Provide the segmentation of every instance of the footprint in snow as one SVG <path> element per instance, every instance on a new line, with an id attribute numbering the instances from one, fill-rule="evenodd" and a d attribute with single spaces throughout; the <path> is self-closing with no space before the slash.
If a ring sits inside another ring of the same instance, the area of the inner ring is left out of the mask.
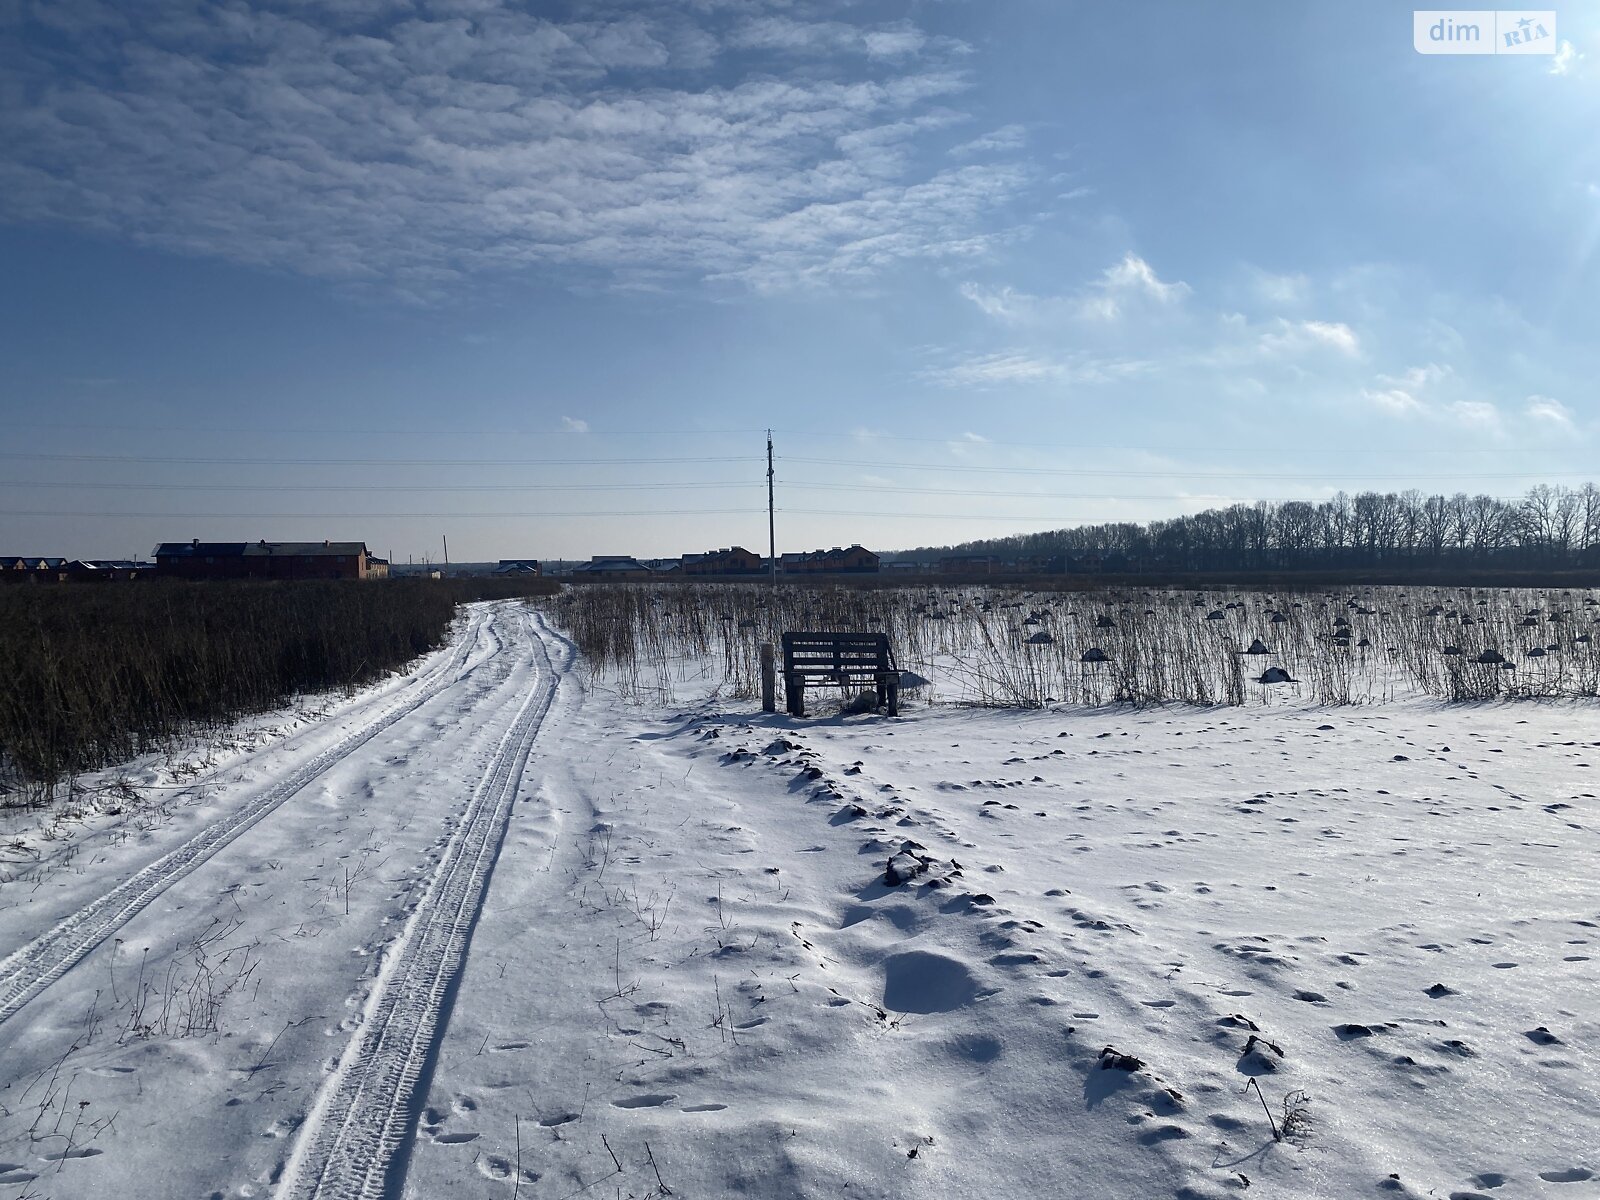
<path id="1" fill-rule="evenodd" d="M 1595 1174 L 1592 1170 L 1581 1167 L 1548 1170 L 1539 1172 L 1539 1178 L 1547 1182 L 1556 1183 L 1570 1183 L 1585 1182 L 1594 1178 Z"/>
<path id="2" fill-rule="evenodd" d="M 1138 1139 L 1141 1144 L 1148 1146 L 1158 1145 L 1164 1142 L 1187 1139 L 1193 1136 L 1189 1131 L 1180 1126 L 1168 1124 L 1156 1127 L 1140 1135 Z"/>
<path id="3" fill-rule="evenodd" d="M 270 1124 L 263 1132 L 262 1136 L 278 1139 L 285 1138 L 295 1130 L 300 1123 L 299 1118 L 279 1117 Z"/>
<path id="4" fill-rule="evenodd" d="M 481 1174 L 490 1179 L 498 1181 L 511 1180 L 515 1169 L 511 1161 L 501 1156 L 485 1156 L 478 1159 L 476 1164 Z M 541 1175 L 525 1168 L 518 1173 L 520 1181 L 529 1184 L 539 1181 Z"/>
<path id="5" fill-rule="evenodd" d="M 675 1094 L 645 1094 L 612 1101 L 612 1106 L 621 1109 L 633 1109 L 661 1107 L 669 1103 L 677 1098 Z"/>
<path id="6" fill-rule="evenodd" d="M 63 1151 L 48 1153 L 42 1156 L 46 1161 L 55 1162 L 62 1162 L 98 1156 L 104 1153 L 102 1149 L 91 1147 L 79 1147 Z"/>

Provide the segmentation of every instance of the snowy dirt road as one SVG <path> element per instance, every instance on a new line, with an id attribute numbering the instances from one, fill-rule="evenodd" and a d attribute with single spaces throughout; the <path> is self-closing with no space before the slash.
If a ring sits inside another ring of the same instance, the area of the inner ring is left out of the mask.
<path id="1" fill-rule="evenodd" d="M 474 607 L 449 648 L 312 727 L 229 764 L 199 798 L 156 828 L 85 827 L 83 850 L 0 892 L 0 976 L 16 999 L 0 1025 L 0 1197 L 634 1197 L 1172 1197 L 1287 1196 L 1588 1197 L 1600 1191 L 1599 901 L 1589 866 L 1600 841 L 1600 713 L 1584 704 L 1035 712 L 913 707 L 904 717 L 767 718 L 720 699 L 670 711 L 626 705 L 572 663 L 569 643 L 523 606 Z"/>
<path id="2" fill-rule="evenodd" d="M 423 1076 L 526 763 L 570 658 L 565 644 L 521 605 L 473 609 L 452 642 L 400 687 L 384 686 L 328 723 L 241 761 L 158 828 L 78 830 L 90 852 L 58 856 L 59 868 L 34 872 L 31 888 L 6 887 L 0 925 L 12 944 L 0 943 L 0 1185 L 15 1184 L 19 1195 L 293 1195 L 351 1197 L 380 1195 L 399 1169 Z"/>

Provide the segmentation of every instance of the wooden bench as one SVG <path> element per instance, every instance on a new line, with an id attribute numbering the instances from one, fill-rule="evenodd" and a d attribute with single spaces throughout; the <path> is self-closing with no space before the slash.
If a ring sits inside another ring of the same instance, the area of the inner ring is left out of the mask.
<path id="1" fill-rule="evenodd" d="M 784 680 L 788 713 L 798 717 L 804 717 L 804 690 L 808 678 L 843 685 L 853 681 L 870 682 L 875 686 L 879 707 L 886 707 L 889 716 L 898 716 L 899 671 L 895 664 L 887 635 L 883 633 L 787 632 L 781 635 Z"/>

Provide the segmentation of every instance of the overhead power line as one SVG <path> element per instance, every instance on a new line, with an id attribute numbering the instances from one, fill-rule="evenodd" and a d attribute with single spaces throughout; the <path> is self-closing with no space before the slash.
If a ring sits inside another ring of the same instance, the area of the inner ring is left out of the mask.
<path id="1" fill-rule="evenodd" d="M 874 470 L 909 470 L 968 473 L 1107 478 L 1268 479 L 1339 483 L 1350 479 L 1401 482 L 1439 480 L 1587 478 L 1594 470 L 1552 470 L 1501 472 L 1460 472 L 1435 474 L 1350 472 L 1320 474 L 1306 471 L 1272 472 L 1227 470 L 1078 468 L 1058 467 L 992 466 L 960 463 L 916 463 L 800 456 L 779 457 L 780 462 Z M 144 463 L 244 466 L 359 466 L 523 467 L 679 465 L 762 463 L 764 458 L 756 456 L 716 456 L 574 459 L 281 458 L 194 457 L 158 455 L 41 454 L 21 452 L 0 452 L 0 460 Z"/>
<path id="2" fill-rule="evenodd" d="M 792 508 L 780 506 L 777 511 L 784 514 L 826 516 L 868 517 L 892 520 L 909 519 L 972 520 L 1012 523 L 1019 522 L 1034 522 L 1055 524 L 1092 523 L 1103 523 L 1105 518 L 1055 514 L 1039 515 L 999 513 L 995 514 L 959 513 L 917 511 L 913 512 L 899 512 L 870 509 L 853 510 L 829 509 Z"/>
<path id="3" fill-rule="evenodd" d="M 73 482 L 58 480 L 28 481 L 0 481 L 0 488 L 85 490 L 261 493 L 336 493 L 347 494 L 424 493 L 435 494 L 593 491 L 600 492 L 755 489 L 764 485 L 752 480 L 674 483 L 579 484 L 496 484 L 418 485 L 406 483 L 359 485 L 304 485 L 209 483 Z M 1162 493 L 1056 492 L 813 482 L 782 480 L 783 486 L 795 490 L 860 493 L 1107 502 L 1144 501 L 1216 502 L 1233 500 L 1276 503 L 1305 498 L 1252 496 L 1242 498 L 1219 493 Z M 1493 498 L 1513 501 L 1522 497 L 1499 495 Z"/>
<path id="4" fill-rule="evenodd" d="M 225 519 L 229 520 L 308 519 L 331 520 L 404 519 L 468 519 L 537 518 L 560 519 L 575 517 L 621 517 L 765 514 L 766 508 L 612 510 L 531 512 L 507 511 L 471 512 L 231 512 L 192 511 L 162 512 L 59 510 L 0 510 L 0 517 L 15 518 L 48 517 L 59 518 L 104 517 L 122 517 L 168 519 Z"/>
<path id="5" fill-rule="evenodd" d="M 976 451 L 989 447 L 1082 452 L 1120 451 L 1126 452 L 1240 454 L 1266 453 L 1301 454 L 1320 452 L 1318 447 L 1304 444 L 1289 446 L 1257 446 L 1246 444 L 1207 445 L 1188 442 L 1165 444 L 1141 444 L 1076 441 L 1052 442 L 1037 440 L 1004 440 L 985 437 L 969 438 L 963 434 L 938 437 L 884 434 L 865 431 L 854 433 L 816 431 L 774 430 L 789 437 L 808 439 L 842 440 L 865 446 L 880 442 L 929 444 Z M 1355 453 L 1404 455 L 1472 453 L 1489 454 L 1518 453 L 1550 453 L 1563 447 L 1549 445 L 1516 447 L 1495 445 L 1478 447 L 1340 446 L 1334 452 L 1343 455 Z"/>
<path id="6" fill-rule="evenodd" d="M 97 431 L 264 436 L 282 435 L 305 436 L 493 436 L 572 437 L 631 436 L 635 437 L 757 435 L 763 431 L 756 429 L 714 429 L 598 430 L 567 428 L 527 428 L 353 427 L 262 427 L 199 425 L 110 424 L 99 422 L 9 422 L 11 428 L 75 432 Z"/>
<path id="7" fill-rule="evenodd" d="M 336 466 L 579 466 L 744 463 L 765 461 L 757 456 L 714 456 L 581 459 L 569 458 L 469 459 L 387 458 L 317 458 L 190 456 L 103 454 L 68 454 L 17 452 L 0 452 L 0 459 L 58 461 L 150 463 L 197 465 Z"/>
<path id="8" fill-rule="evenodd" d="M 90 518 L 123 517 L 151 519 L 284 520 L 306 519 L 327 520 L 424 519 L 436 520 L 549 519 L 616 517 L 729 515 L 765 516 L 766 507 L 731 509 L 696 509 L 602 510 L 533 512 L 517 511 L 461 512 L 226 512 L 197 511 L 167 512 L 61 510 L 0 510 L 0 518 Z M 885 511 L 877 508 L 856 510 L 777 507 L 776 513 L 795 515 L 869 517 L 892 520 L 915 519 L 972 520 L 1006 522 L 1027 521 L 1069 523 L 1101 519 L 1068 515 L 993 514 Z"/>
<path id="9" fill-rule="evenodd" d="M 1595 473 L 1593 469 L 1568 471 L 1544 469 L 1518 472 L 1461 472 L 1441 474 L 1382 474 L 1342 471 L 1333 476 L 1304 472 L 1196 471 L 1177 467 L 1159 470 L 1053 468 L 959 464 L 929 464 L 790 456 L 782 461 L 815 465 L 839 466 L 874 470 L 901 469 L 949 472 L 1086 477 L 1277 479 L 1308 481 L 1349 479 L 1398 481 L 1521 478 L 1587 478 Z"/>
<path id="10" fill-rule="evenodd" d="M 459 436 L 498 437 L 544 437 L 574 439 L 737 436 L 762 437 L 765 430 L 755 428 L 579 429 L 456 427 L 260 427 L 232 426 L 158 425 L 91 422 L 13 422 L 7 428 L 67 432 L 96 432 L 209 435 L 362 437 L 381 436 L 432 437 Z M 941 436 L 918 436 L 867 431 L 847 432 L 774 428 L 773 432 L 792 439 L 845 441 L 861 445 L 892 443 L 952 446 L 975 451 L 986 447 L 1083 452 L 1107 451 L 1198 454 L 1303 454 L 1320 452 L 1317 447 L 1305 445 L 1265 446 L 1242 444 L 1209 445 L 1186 442 L 1137 444 L 1078 441 L 1045 441 L 1037 439 L 969 438 L 965 432 Z M 1343 455 L 1547 454 L 1561 450 L 1561 446 L 1340 446 L 1336 452 Z"/>
<path id="11" fill-rule="evenodd" d="M 495 484 L 421 485 L 406 483 L 361 485 L 310 485 L 209 483 L 75 482 L 57 480 L 41 481 L 0 481 L 0 487 L 111 490 L 200 491 L 282 493 L 330 492 L 335 493 L 448 493 L 545 491 L 554 492 L 585 491 L 683 490 L 757 488 L 759 483 L 744 480 L 712 482 L 595 484 Z"/>

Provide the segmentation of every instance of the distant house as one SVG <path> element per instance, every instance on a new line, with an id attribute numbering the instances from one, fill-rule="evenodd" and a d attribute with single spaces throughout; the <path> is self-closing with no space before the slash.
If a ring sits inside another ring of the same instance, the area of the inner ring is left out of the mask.
<path id="1" fill-rule="evenodd" d="M 155 549 L 157 577 L 196 580 L 239 579 L 283 580 L 330 579 L 366 579 L 372 577 L 368 548 L 361 542 L 279 542 L 211 543 L 196 539 L 188 543 L 164 543 Z"/>
<path id="2" fill-rule="evenodd" d="M 386 579 L 390 577 L 391 565 L 388 559 L 373 556 L 369 554 L 367 560 L 367 579 Z"/>
<path id="3" fill-rule="evenodd" d="M 579 565 L 573 568 L 570 576 L 575 580 L 595 582 L 648 580 L 655 577 L 656 573 L 651 567 L 630 556 L 603 555 L 592 557 L 589 563 Z"/>
<path id="4" fill-rule="evenodd" d="M 520 560 L 499 560 L 498 564 L 493 573 L 497 576 L 504 577 L 537 577 L 543 575 L 543 569 L 539 560 L 524 559 Z"/>
<path id="5" fill-rule="evenodd" d="M 939 570 L 940 574 L 983 575 L 995 573 L 1001 569 L 1000 559 L 992 555 L 982 554 L 943 555 L 939 561 Z"/>
<path id="6" fill-rule="evenodd" d="M 0 556 L 0 578 L 9 583 L 44 583 L 65 582 L 68 577 L 68 560 L 60 557 L 44 556 Z"/>
<path id="7" fill-rule="evenodd" d="M 681 560 L 683 575 L 696 577 L 709 576 L 752 575 L 760 573 L 762 561 L 761 556 L 742 547 L 735 546 L 699 554 L 683 556 Z"/>
<path id="8" fill-rule="evenodd" d="M 875 573 L 879 571 L 881 563 L 880 556 L 857 543 L 843 549 L 837 548 L 828 551 L 825 556 L 828 571 L 843 573 Z"/>
<path id="9" fill-rule="evenodd" d="M 1075 556 L 1069 556 L 1064 559 L 1064 569 L 1069 572 L 1086 573 L 1120 573 L 1138 569 L 1139 560 L 1117 551 L 1091 551 Z"/>
<path id="10" fill-rule="evenodd" d="M 780 557 L 780 572 L 790 575 L 803 575 L 853 573 L 877 573 L 880 569 L 880 556 L 857 543 L 845 548 L 840 547 L 803 553 L 786 553 Z"/>
<path id="11" fill-rule="evenodd" d="M 38 557 L 0 556 L 0 583 L 33 583 L 130 581 L 153 575 L 153 564 L 131 560 L 70 560 L 58 557 Z"/>
<path id="12" fill-rule="evenodd" d="M 152 564 L 128 560 L 74 560 L 66 564 L 67 579 L 71 582 L 128 582 L 153 575 Z"/>
<path id="13" fill-rule="evenodd" d="M 994 554 L 945 554 L 938 559 L 937 570 L 939 574 L 966 576 L 993 575 L 1039 575 L 1062 574 L 1067 568 L 1067 560 L 1059 556 L 1027 555 L 1004 557 Z"/>
<path id="14" fill-rule="evenodd" d="M 1063 574 L 1066 568 L 1066 559 L 1062 556 L 1032 555 L 1018 557 L 1015 561 L 1007 563 L 1007 569 L 1024 574 Z"/>

